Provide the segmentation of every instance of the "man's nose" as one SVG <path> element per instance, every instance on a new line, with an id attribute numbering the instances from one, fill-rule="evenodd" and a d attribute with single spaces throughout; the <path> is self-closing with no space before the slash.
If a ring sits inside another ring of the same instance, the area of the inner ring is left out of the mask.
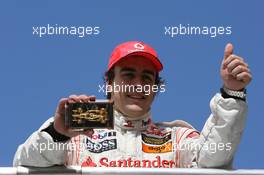
<path id="1" fill-rule="evenodd" d="M 142 81 L 141 77 L 138 76 L 136 77 L 132 80 L 131 84 L 135 86 L 142 86 L 143 85 L 143 81 Z"/>

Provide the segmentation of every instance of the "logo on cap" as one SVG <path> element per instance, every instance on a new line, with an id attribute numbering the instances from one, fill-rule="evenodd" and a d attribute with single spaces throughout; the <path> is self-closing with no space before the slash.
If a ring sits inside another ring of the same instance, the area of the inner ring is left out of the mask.
<path id="1" fill-rule="evenodd" d="M 158 72 L 162 70 L 163 67 L 157 56 L 157 54 L 155 50 L 148 45 L 138 41 L 131 41 L 120 44 L 116 47 L 112 53 L 111 57 L 110 58 L 108 66 L 108 70 L 110 70 L 119 60 L 128 56 L 131 54 L 130 56 L 136 56 L 134 55 L 142 56 L 149 59 L 154 65 L 156 69 Z"/>
<path id="2" fill-rule="evenodd" d="M 143 50 L 144 49 L 144 45 L 140 44 L 142 43 L 137 43 L 133 45 L 135 46 L 134 47 L 137 49 Z"/>

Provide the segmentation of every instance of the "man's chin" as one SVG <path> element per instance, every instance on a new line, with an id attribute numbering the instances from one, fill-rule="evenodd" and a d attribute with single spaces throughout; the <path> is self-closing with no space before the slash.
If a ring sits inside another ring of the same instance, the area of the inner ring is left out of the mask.
<path id="1" fill-rule="evenodd" d="M 144 109 L 137 105 L 129 105 L 125 107 L 125 114 L 130 117 L 138 117 L 144 115 L 146 112 Z"/>

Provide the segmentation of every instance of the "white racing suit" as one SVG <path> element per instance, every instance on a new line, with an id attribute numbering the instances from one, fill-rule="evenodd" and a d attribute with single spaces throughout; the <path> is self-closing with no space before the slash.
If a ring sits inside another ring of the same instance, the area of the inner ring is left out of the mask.
<path id="1" fill-rule="evenodd" d="M 25 143 L 19 146 L 15 155 L 13 165 L 16 166 L 20 165 L 29 166 L 46 167 L 54 165 L 74 165 L 94 167 L 139 167 L 154 168 L 197 167 L 201 168 L 205 167 L 210 168 L 230 168 L 233 157 L 239 143 L 244 127 L 247 109 L 247 105 L 244 101 L 231 98 L 224 99 L 220 94 L 216 94 L 210 102 L 211 114 L 205 124 L 203 130 L 199 133 L 187 123 L 182 121 L 166 122 L 154 124 L 149 113 L 141 117 L 130 119 L 123 116 L 116 111 L 114 112 L 115 122 L 114 130 L 104 129 L 96 129 L 91 138 L 85 135 L 79 135 L 64 143 L 60 142 L 54 142 L 51 136 L 46 132 L 41 130 L 47 127 L 54 120 L 52 118 L 45 122 L 38 131 L 34 132 L 26 141 Z"/>

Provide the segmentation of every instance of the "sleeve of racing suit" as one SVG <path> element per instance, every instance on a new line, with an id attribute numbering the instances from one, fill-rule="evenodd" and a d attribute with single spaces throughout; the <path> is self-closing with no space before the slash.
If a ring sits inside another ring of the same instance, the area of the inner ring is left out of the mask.
<path id="1" fill-rule="evenodd" d="M 14 157 L 13 164 L 13 166 L 27 166 L 42 167 L 46 167 L 56 165 L 62 165 L 64 162 L 65 150 L 64 152 L 66 143 L 58 142 L 54 142 L 51 136 L 46 132 L 42 131 L 42 130 L 46 128 L 53 122 L 53 118 L 51 118 L 48 120 L 36 131 L 22 144 L 19 146 Z"/>
<path id="2" fill-rule="evenodd" d="M 231 168 L 232 161 L 237 147 L 240 141 L 241 135 L 243 131 L 246 119 L 247 109 L 247 105 L 244 101 L 231 98 L 223 98 L 220 94 L 216 94 L 210 102 L 211 114 L 205 124 L 203 129 L 200 134 L 194 134 L 194 137 L 188 137 L 196 130 L 189 130 L 187 133 L 179 143 L 180 147 L 185 147 L 180 152 L 181 156 L 180 167 L 188 167 L 211 168 Z M 187 144 L 190 147 L 186 147 Z"/>

